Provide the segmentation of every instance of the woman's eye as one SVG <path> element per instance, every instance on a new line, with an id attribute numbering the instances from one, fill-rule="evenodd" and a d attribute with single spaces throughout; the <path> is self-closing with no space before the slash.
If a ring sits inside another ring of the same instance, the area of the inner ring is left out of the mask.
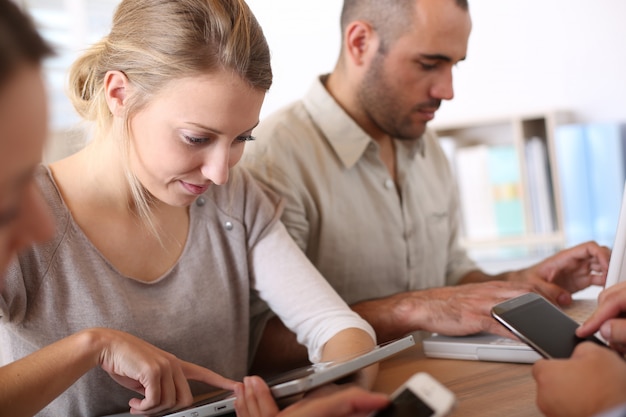
<path id="1" fill-rule="evenodd" d="M 255 139 L 257 138 L 251 135 L 246 135 L 244 136 L 238 136 L 236 140 L 240 142 L 245 142 L 257 140 Z"/>
<path id="2" fill-rule="evenodd" d="M 190 144 L 202 144 L 208 141 L 208 139 L 203 137 L 196 137 L 188 135 L 183 135 L 186 141 Z"/>
<path id="3" fill-rule="evenodd" d="M 183 137 L 186 143 L 193 145 L 199 145 L 206 144 L 212 140 L 208 137 L 200 137 L 184 134 Z M 243 135 L 235 138 L 234 142 L 239 143 L 251 141 L 255 140 L 255 137 L 251 135 Z"/>

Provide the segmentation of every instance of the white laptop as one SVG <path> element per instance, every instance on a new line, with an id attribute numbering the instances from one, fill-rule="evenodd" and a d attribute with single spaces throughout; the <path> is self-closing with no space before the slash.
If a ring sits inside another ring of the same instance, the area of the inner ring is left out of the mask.
<path id="1" fill-rule="evenodd" d="M 329 383 L 336 382 L 353 374 L 359 370 L 389 357 L 414 345 L 415 341 L 412 335 L 392 341 L 380 344 L 370 351 L 341 360 L 317 364 L 293 370 L 273 378 L 267 381 L 274 398 L 281 399 L 300 394 Z M 232 392 L 226 392 L 221 394 L 203 398 L 186 408 L 159 414 L 158 417 L 210 417 L 233 413 L 235 400 Z M 134 417 L 129 413 L 121 413 L 105 417 Z"/>
<path id="2" fill-rule="evenodd" d="M 425 356 L 437 358 L 508 362 L 533 363 L 542 357 L 523 342 L 488 333 L 481 333 L 467 336 L 447 336 L 434 334 L 423 341 L 423 347 Z M 626 185 L 625 185 L 614 243 L 604 288 L 607 288 L 622 280 L 626 280 Z M 584 321 L 593 311 L 597 304 L 597 298 L 592 299 L 575 299 L 571 306 L 563 309 L 569 316 L 579 322 Z"/>

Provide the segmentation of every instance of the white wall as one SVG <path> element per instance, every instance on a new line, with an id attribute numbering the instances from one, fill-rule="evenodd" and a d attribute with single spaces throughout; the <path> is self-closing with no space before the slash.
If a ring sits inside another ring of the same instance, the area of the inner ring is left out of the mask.
<path id="1" fill-rule="evenodd" d="M 323 73 L 330 72 L 333 68 L 339 52 L 340 42 L 340 29 L 339 20 L 342 4 L 342 0 L 246 0 L 249 6 L 255 14 L 263 29 L 271 49 L 274 83 L 265 100 L 262 116 L 304 95 L 317 75 Z"/>
<path id="2" fill-rule="evenodd" d="M 443 105 L 436 118 L 437 123 L 556 109 L 572 110 L 580 121 L 626 120 L 626 14 L 626 0 L 469 0 L 474 27 L 470 40 L 467 60 L 459 65 L 455 74 L 455 99 Z M 275 83 L 268 95 L 262 116 L 303 95 L 317 74 L 332 71 L 339 49 L 339 17 L 342 0 L 248 0 L 249 4 L 263 27 L 272 50 L 275 75 Z"/>

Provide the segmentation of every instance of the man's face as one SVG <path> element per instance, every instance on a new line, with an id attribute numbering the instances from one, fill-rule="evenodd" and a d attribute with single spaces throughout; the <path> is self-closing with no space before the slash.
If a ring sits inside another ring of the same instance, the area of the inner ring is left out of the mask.
<path id="1" fill-rule="evenodd" d="M 424 132 L 428 122 L 433 119 L 442 101 L 453 99 L 452 70 L 455 64 L 465 58 L 471 26 L 470 14 L 459 7 L 451 0 L 421 0 L 416 3 L 416 11 L 411 29 L 390 44 L 385 46 L 384 51 L 378 50 L 372 60 L 357 93 L 357 98 L 362 109 L 376 128 L 382 132 L 398 139 L 412 139 L 420 137 Z"/>

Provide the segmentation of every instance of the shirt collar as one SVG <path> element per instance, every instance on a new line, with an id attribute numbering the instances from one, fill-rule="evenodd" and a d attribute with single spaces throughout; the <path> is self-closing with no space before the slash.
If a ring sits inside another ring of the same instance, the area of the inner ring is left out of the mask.
<path id="1" fill-rule="evenodd" d="M 335 100 L 325 88 L 324 83 L 328 75 L 323 75 L 317 78 L 303 99 L 303 104 L 315 123 L 320 129 L 337 155 L 346 168 L 351 168 L 363 155 L 367 149 L 372 144 L 378 147 L 378 145 L 345 111 Z M 418 152 L 423 156 L 425 151 L 423 140 L 418 139 L 414 140 L 395 141 L 407 149 L 408 154 L 412 159 Z"/>

